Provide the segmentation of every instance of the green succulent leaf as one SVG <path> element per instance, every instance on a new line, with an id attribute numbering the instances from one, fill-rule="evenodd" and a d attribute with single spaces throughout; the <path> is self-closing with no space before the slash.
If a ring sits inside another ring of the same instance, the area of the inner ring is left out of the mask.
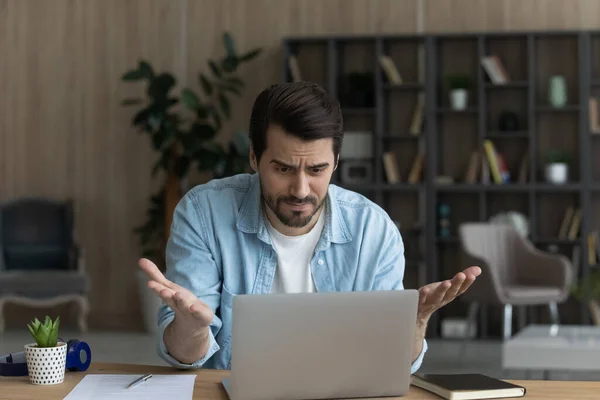
<path id="1" fill-rule="evenodd" d="M 35 340 L 37 345 L 40 347 L 54 347 L 57 345 L 58 341 L 59 318 L 58 316 L 54 322 L 49 316 L 46 316 L 42 324 L 37 318 L 29 324 L 27 326 L 29 331 Z"/>

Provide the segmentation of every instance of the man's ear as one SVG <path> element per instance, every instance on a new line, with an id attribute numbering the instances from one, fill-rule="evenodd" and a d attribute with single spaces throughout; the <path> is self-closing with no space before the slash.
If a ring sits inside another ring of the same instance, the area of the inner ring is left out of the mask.
<path id="1" fill-rule="evenodd" d="M 258 163 L 256 155 L 252 147 L 250 147 L 249 158 L 251 168 L 256 172 L 258 172 Z"/>
<path id="2" fill-rule="evenodd" d="M 334 168 L 334 171 L 337 170 L 339 163 L 339 157 L 340 157 L 338 153 L 336 160 Z"/>

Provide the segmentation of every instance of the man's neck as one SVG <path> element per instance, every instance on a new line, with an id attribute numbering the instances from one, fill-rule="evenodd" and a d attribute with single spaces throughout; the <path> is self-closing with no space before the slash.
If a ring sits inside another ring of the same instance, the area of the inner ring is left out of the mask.
<path id="1" fill-rule="evenodd" d="M 287 226 L 281 222 L 277 216 L 273 212 L 270 208 L 263 203 L 263 209 L 265 213 L 268 220 L 273 227 L 275 229 L 282 234 L 288 236 L 299 236 L 307 233 L 311 231 L 316 224 L 320 216 L 323 211 L 324 207 L 320 207 L 318 211 L 313 216 L 310 222 L 306 226 L 299 228 L 295 228 Z"/>

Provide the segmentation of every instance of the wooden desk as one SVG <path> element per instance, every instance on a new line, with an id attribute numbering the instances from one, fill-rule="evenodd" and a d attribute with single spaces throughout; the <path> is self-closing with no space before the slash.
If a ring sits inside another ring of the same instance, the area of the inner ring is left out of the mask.
<path id="1" fill-rule="evenodd" d="M 122 364 L 115 364 L 93 363 L 87 372 L 67 372 L 63 383 L 55 386 L 39 386 L 30 384 L 28 377 L 0 377 L 0 399 L 21 400 L 28 399 L 63 399 L 87 373 L 129 373 L 136 374 L 149 372 L 159 374 L 170 373 L 185 374 L 193 373 L 197 374 L 194 391 L 194 399 L 201 400 L 228 400 L 228 397 L 220 382 L 224 377 L 228 376 L 229 371 L 214 370 L 179 371 L 169 367 Z M 547 400 L 556 399 L 597 399 L 600 392 L 600 382 L 550 381 L 535 381 L 510 381 L 527 387 L 526 399 L 543 399 Z M 409 394 L 404 397 L 395 399 L 439 399 L 439 397 L 415 387 L 411 387 Z"/>

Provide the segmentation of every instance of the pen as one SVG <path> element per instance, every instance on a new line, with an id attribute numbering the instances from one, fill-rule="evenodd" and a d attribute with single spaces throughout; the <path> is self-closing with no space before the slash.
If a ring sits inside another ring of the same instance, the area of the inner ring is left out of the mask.
<path id="1" fill-rule="evenodd" d="M 138 378 L 129 384 L 127 388 L 132 388 L 144 382 L 152 377 L 152 374 L 147 374 Z"/>

